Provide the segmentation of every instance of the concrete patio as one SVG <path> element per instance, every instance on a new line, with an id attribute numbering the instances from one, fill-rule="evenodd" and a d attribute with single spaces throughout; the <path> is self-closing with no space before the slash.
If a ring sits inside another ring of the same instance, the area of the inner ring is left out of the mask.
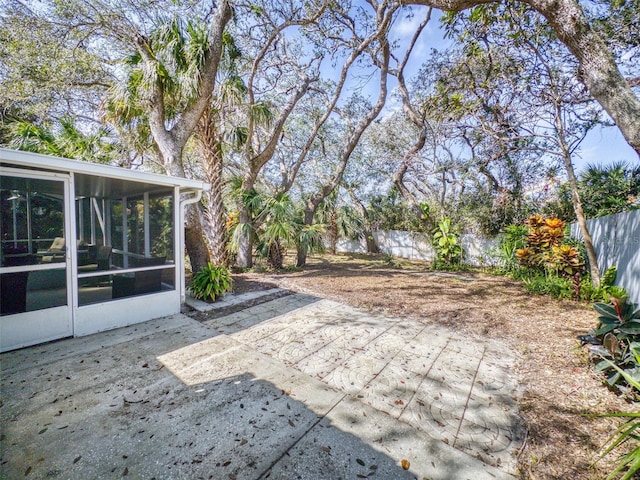
<path id="1" fill-rule="evenodd" d="M 339 303 L 295 293 L 204 322 L 177 315 L 87 337 L 70 339 L 2 354 L 1 450 L 0 477 L 4 478 L 267 479 L 417 478 L 421 479 L 514 479 L 520 434 L 515 398 L 517 391 L 513 354 L 498 342 L 469 339 L 432 323 L 374 315 Z"/>

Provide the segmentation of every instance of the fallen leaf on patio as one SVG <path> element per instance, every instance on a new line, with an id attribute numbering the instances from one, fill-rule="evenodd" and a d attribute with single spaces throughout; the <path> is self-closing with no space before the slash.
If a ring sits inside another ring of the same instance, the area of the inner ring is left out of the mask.
<path id="1" fill-rule="evenodd" d="M 319 448 L 321 449 L 321 450 L 327 453 L 330 453 L 331 449 L 332 448 L 328 447 L 323 446 Z"/>
<path id="2" fill-rule="evenodd" d="M 394 402 L 397 405 L 404 405 L 404 403 L 402 399 L 399 399 Z"/>
<path id="3" fill-rule="evenodd" d="M 246 444 L 247 443 L 249 442 L 245 439 L 242 439 L 240 443 L 241 446 Z"/>
<path id="4" fill-rule="evenodd" d="M 25 476 L 26 476 L 31 472 L 32 468 L 30 465 L 26 470 L 25 472 Z"/>
<path id="5" fill-rule="evenodd" d="M 127 476 L 129 472 L 127 467 L 125 467 L 124 472 L 123 470 L 122 476 Z"/>
<path id="6" fill-rule="evenodd" d="M 408 470 L 410 467 L 410 462 L 406 459 L 402 459 L 401 464 L 401 465 L 404 470 Z"/>
<path id="7" fill-rule="evenodd" d="M 358 458 L 357 457 L 356 461 L 359 465 L 364 466 L 365 466 L 365 462 L 362 460 Z"/>
<path id="8" fill-rule="evenodd" d="M 46 432 L 47 430 L 46 426 L 45 428 L 44 428 L 38 432 L 38 434 L 42 434 Z"/>
<path id="9" fill-rule="evenodd" d="M 76 464 L 82 457 L 81 455 L 77 457 L 73 460 L 73 464 Z"/>
<path id="10" fill-rule="evenodd" d="M 222 466 L 225 467 L 231 464 L 231 461 L 227 461 L 223 463 Z"/>
<path id="11" fill-rule="evenodd" d="M 288 422 L 291 427 L 295 427 L 295 425 L 293 421 L 291 420 L 288 421 Z"/>

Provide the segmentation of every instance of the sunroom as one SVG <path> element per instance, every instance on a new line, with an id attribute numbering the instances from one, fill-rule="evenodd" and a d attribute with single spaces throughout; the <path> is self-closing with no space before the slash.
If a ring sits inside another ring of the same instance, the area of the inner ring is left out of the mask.
<path id="1" fill-rule="evenodd" d="M 197 181 L 0 148 L 0 234 L 1 242 L 0 265 L 0 352 L 66 337 L 81 336 L 178 313 L 185 295 L 184 258 L 184 206 L 198 201 L 207 184 Z"/>

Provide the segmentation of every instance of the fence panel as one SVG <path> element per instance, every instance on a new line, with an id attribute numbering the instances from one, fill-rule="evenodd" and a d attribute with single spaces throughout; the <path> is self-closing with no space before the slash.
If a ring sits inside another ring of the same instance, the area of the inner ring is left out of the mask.
<path id="1" fill-rule="evenodd" d="M 640 209 L 627 212 L 587 220 L 587 225 L 593 241 L 601 271 L 603 272 L 612 265 L 617 265 L 618 275 L 615 284 L 624 287 L 630 295 L 630 299 L 636 303 L 640 303 Z M 571 227 L 571 235 L 577 238 L 583 239 L 579 226 L 575 222 Z"/>

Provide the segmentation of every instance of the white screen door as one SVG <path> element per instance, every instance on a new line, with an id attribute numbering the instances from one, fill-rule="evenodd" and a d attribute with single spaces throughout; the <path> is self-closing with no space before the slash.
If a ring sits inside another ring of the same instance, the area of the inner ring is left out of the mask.
<path id="1" fill-rule="evenodd" d="M 69 175 L 49 174 L 16 169 L 2 168 L 0 172 L 2 176 L 0 187 L 1 220 L 0 225 L 1 246 L 0 279 L 0 352 L 73 335 L 71 280 L 71 263 L 70 246 L 75 244 L 75 234 L 71 228 L 73 195 L 71 195 Z"/>

